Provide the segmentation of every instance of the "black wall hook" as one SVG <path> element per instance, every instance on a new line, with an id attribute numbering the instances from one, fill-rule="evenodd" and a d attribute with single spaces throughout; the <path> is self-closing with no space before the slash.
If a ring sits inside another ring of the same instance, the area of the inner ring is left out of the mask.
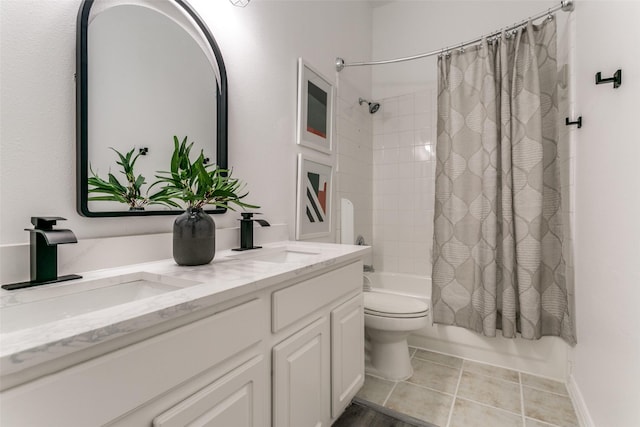
<path id="1" fill-rule="evenodd" d="M 572 125 L 577 125 L 577 127 L 578 129 L 582 127 L 582 118 L 580 115 L 576 121 L 569 121 L 571 120 L 567 117 L 565 120 L 565 123 L 567 126 Z"/>
<path id="2" fill-rule="evenodd" d="M 621 86 L 622 80 L 622 71 L 623 70 L 619 69 L 614 73 L 613 77 L 604 79 L 601 76 L 601 72 L 596 73 L 595 78 L 595 84 L 613 83 L 613 88 L 617 88 Z"/>

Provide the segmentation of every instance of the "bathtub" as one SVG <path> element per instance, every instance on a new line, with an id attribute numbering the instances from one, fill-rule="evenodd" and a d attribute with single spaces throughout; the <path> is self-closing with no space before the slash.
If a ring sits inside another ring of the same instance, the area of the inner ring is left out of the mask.
<path id="1" fill-rule="evenodd" d="M 368 282 L 374 292 L 395 294 L 408 296 L 420 299 L 426 302 L 430 305 L 431 287 L 431 278 L 423 276 L 397 273 L 380 272 L 370 273 L 364 273 L 365 279 L 365 287 Z"/>
<path id="2" fill-rule="evenodd" d="M 413 297 L 425 301 L 429 307 L 429 325 L 409 336 L 408 341 L 411 346 L 517 370 L 565 381 L 567 373 L 568 347 L 561 339 L 554 337 L 543 337 L 539 342 L 519 339 L 511 340 L 499 336 L 492 338 L 483 336 L 459 327 L 433 324 L 431 296 L 431 278 L 429 277 L 398 273 L 380 272 L 366 272 L 363 285 L 371 284 L 372 292 L 395 294 Z"/>

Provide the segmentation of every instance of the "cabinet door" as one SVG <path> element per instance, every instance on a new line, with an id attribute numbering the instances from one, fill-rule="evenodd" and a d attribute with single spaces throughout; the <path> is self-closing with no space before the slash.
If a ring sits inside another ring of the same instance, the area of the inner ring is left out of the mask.
<path id="1" fill-rule="evenodd" d="M 331 390 L 332 402 L 332 418 L 338 417 L 364 383 L 364 330 L 363 297 L 361 293 L 354 297 L 338 307 L 331 312 L 331 359 L 332 381 Z"/>
<path id="2" fill-rule="evenodd" d="M 329 412 L 330 379 L 329 324 L 327 317 L 317 320 L 273 348 L 273 425 L 279 427 L 328 427 L 330 422 Z"/>
<path id="3" fill-rule="evenodd" d="M 264 356 L 257 356 L 155 418 L 153 422 L 153 427 L 182 427 L 188 425 L 192 425 L 212 427 L 251 427 L 266 426 L 266 410 L 263 396 L 267 393 L 266 380 L 264 373 Z"/>

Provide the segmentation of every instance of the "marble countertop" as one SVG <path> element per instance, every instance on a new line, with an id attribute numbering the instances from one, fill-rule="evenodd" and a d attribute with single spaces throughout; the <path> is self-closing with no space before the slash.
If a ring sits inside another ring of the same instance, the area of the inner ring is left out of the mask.
<path id="1" fill-rule="evenodd" d="M 243 252 L 235 252 L 230 250 L 218 251 L 213 262 L 204 266 L 184 267 L 176 265 L 172 259 L 82 273 L 83 279 L 14 291 L 0 291 L 0 314 L 7 320 L 17 308 L 27 315 L 30 325 L 23 328 L 15 327 L 0 334 L 0 374 L 5 375 L 21 371 L 25 369 L 152 326 L 274 285 L 298 277 L 320 271 L 332 265 L 358 260 L 369 252 L 370 247 L 322 243 L 286 241 L 267 244 L 261 249 Z M 81 295 L 83 291 L 95 283 L 105 284 L 114 277 L 145 272 L 149 277 L 171 278 L 171 284 L 180 286 L 163 293 L 112 306 L 74 315 L 43 323 L 32 319 L 38 315 L 38 306 L 44 304 L 56 304 L 55 298 L 68 294 Z M 283 249 L 304 255 L 276 262 L 260 260 L 265 255 L 282 253 Z"/>

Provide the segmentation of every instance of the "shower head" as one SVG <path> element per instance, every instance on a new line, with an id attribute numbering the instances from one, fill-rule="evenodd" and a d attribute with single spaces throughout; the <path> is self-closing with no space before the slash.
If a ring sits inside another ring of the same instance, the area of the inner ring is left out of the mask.
<path id="1" fill-rule="evenodd" d="M 379 109 L 380 108 L 380 104 L 376 102 L 372 102 L 365 100 L 367 99 L 359 98 L 359 104 L 362 105 L 363 103 L 367 103 L 369 107 L 369 113 L 372 114 L 376 113 Z"/>

